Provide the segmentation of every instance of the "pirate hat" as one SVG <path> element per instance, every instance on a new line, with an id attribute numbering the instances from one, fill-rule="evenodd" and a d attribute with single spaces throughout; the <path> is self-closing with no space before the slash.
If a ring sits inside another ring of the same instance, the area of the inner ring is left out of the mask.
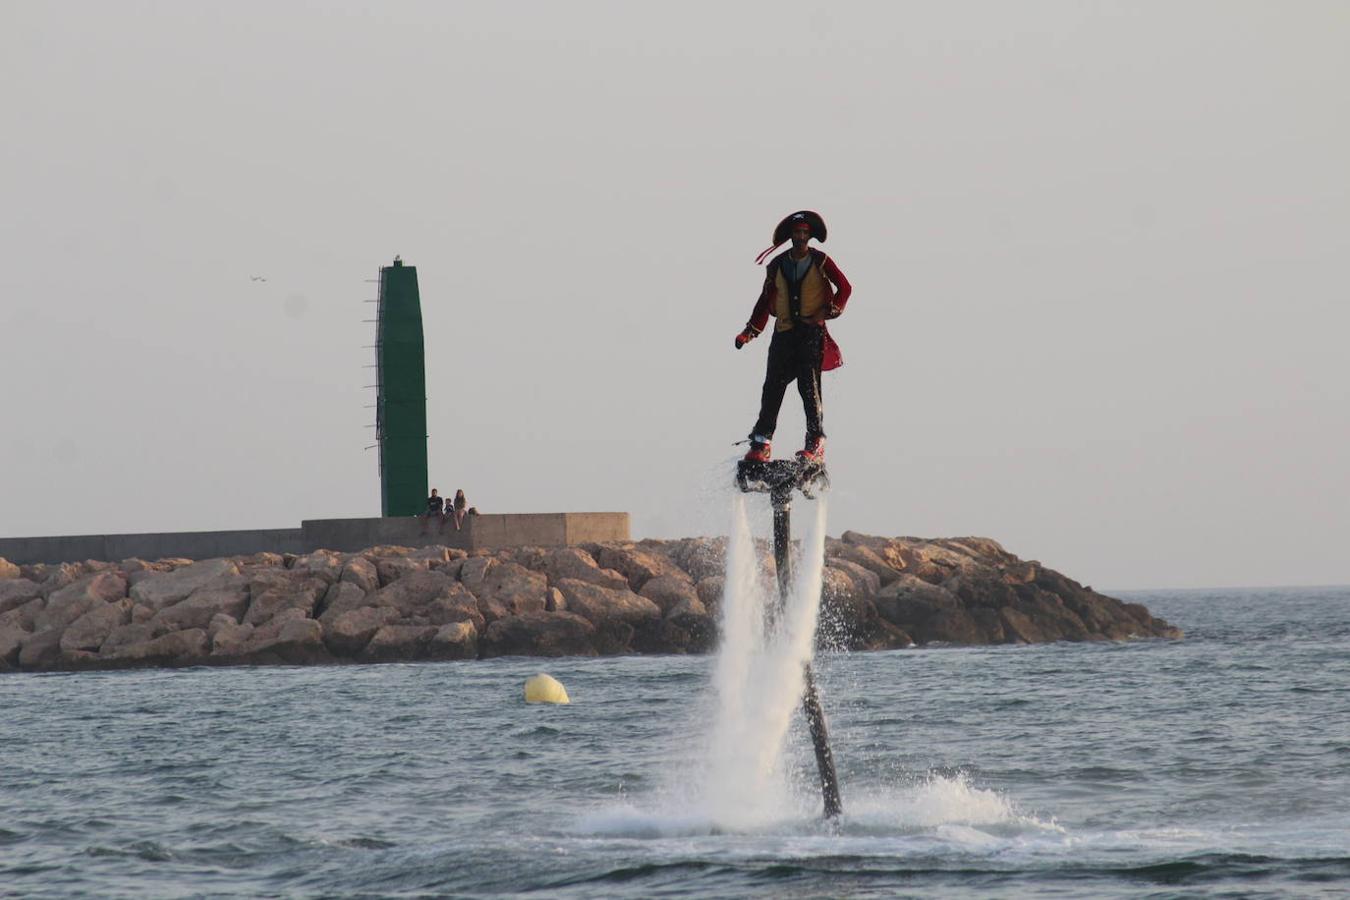
<path id="1" fill-rule="evenodd" d="M 800 210 L 789 215 L 779 222 L 773 233 L 773 244 L 757 257 L 757 263 L 761 263 L 772 252 L 790 239 L 793 228 L 801 224 L 807 224 L 810 229 L 810 236 L 819 242 L 824 242 L 827 237 L 827 229 L 823 218 L 816 212 L 809 210 Z"/>

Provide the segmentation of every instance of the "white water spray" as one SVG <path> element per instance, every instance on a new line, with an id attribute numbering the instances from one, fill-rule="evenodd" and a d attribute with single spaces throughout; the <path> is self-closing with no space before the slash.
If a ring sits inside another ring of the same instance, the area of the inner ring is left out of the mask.
<path id="1" fill-rule="evenodd" d="M 754 853 L 795 855 L 808 845 L 824 853 L 876 853 L 879 846 L 899 855 L 931 855 L 936 847 L 954 846 L 960 854 L 1017 849 L 1045 839 L 1057 847 L 1065 840 L 1062 827 L 1022 813 L 1000 793 L 973 786 L 964 775 L 931 774 L 919 782 L 875 777 L 849 795 L 849 814 L 822 834 L 817 783 L 790 785 L 784 750 L 794 716 L 801 715 L 805 666 L 812 661 L 825 557 L 826 504 L 801 505 L 803 533 L 789 596 L 772 627 L 766 627 L 766 611 L 779 603 L 777 585 L 766 571 L 751 532 L 748 514 L 765 508 L 737 493 L 732 500 L 724 593 L 720 614 L 721 641 L 713 665 L 713 689 L 693 721 L 711 723 L 706 735 L 693 731 L 695 768 L 678 767 L 652 804 L 612 803 L 582 817 L 577 830 L 584 834 L 628 838 L 699 838 L 723 832 L 758 835 Z M 790 850 L 774 837 L 796 841 Z"/>
<path id="2" fill-rule="evenodd" d="M 803 668 L 812 660 L 824 562 L 826 507 L 824 500 L 817 501 L 802 540 L 802 547 L 790 593 L 772 628 L 765 630 L 765 611 L 777 607 L 776 586 L 765 585 L 747 516 L 746 499 L 740 495 L 733 498 L 725 586 L 721 612 L 721 639 L 713 677 L 716 700 L 701 807 L 718 826 L 739 829 L 762 826 L 792 813 L 793 805 L 781 762 L 784 742 L 794 714 L 800 710 L 804 686 Z"/>

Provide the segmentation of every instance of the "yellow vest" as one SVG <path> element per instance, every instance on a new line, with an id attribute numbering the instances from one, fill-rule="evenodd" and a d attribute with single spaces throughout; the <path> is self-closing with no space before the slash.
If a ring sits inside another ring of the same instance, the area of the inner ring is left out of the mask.
<path id="1" fill-rule="evenodd" d="M 800 315 L 804 318 L 811 318 L 823 311 L 833 297 L 833 290 L 823 273 L 821 264 L 816 264 L 814 258 L 804 277 L 801 287 L 801 304 Z M 789 254 L 777 269 L 775 277 L 775 300 L 776 332 L 790 330 L 794 324 L 790 308 L 789 286 L 783 271 L 783 265 L 793 264 L 795 262 Z"/>

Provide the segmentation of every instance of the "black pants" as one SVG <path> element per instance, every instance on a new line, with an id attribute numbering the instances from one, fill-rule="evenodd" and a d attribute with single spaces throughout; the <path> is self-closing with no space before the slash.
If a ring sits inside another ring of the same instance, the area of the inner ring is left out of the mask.
<path id="1" fill-rule="evenodd" d="M 774 332 L 768 352 L 767 370 L 762 393 L 760 412 L 752 433 L 771 438 L 776 429 L 778 415 L 788 384 L 796 379 L 806 418 L 807 438 L 824 436 L 822 425 L 823 405 L 821 386 L 821 368 L 824 332 L 821 327 L 798 321 L 791 330 Z"/>

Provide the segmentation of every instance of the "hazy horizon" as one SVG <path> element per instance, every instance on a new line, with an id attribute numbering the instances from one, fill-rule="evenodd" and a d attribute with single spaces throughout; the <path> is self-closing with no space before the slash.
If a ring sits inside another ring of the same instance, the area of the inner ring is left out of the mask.
<path id="1" fill-rule="evenodd" d="M 783 214 L 813 207 L 827 219 L 830 252 L 856 288 L 846 314 L 831 326 L 847 364 L 824 377 L 831 534 L 981 535 L 1103 590 L 1350 583 L 1343 537 L 1350 533 L 1350 356 L 1344 347 L 1350 316 L 1350 6 L 1334 2 L 774 4 L 678 6 L 581 2 L 555 6 L 235 4 L 230 7 L 9 3 L 0 12 L 0 91 L 10 126 L 3 153 L 0 375 L 7 389 L 0 453 L 0 536 L 294 527 L 300 519 L 379 515 L 373 436 L 373 278 L 398 254 L 419 273 L 426 340 L 431 484 L 490 512 L 628 510 L 635 538 L 725 533 L 728 471 L 755 416 L 768 339 L 732 350 L 763 277 L 752 261 Z M 790 386 L 774 448 L 782 456 L 801 447 L 801 404 Z"/>

